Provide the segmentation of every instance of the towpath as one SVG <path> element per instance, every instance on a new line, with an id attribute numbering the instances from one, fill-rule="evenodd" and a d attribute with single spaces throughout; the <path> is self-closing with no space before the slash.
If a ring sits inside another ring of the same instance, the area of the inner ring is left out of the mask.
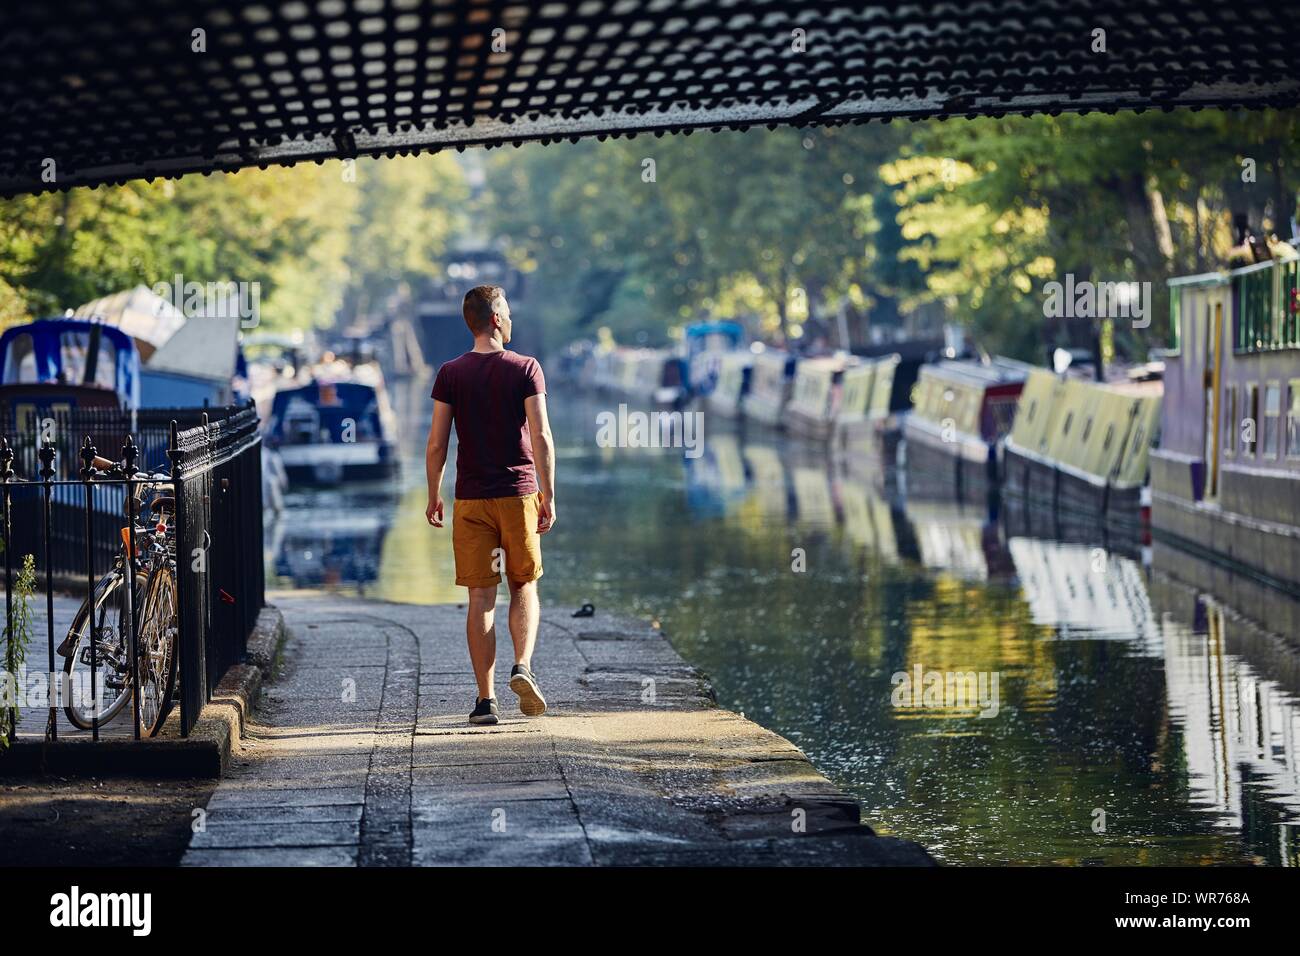
<path id="1" fill-rule="evenodd" d="M 290 633 L 277 677 L 265 688 L 261 706 L 184 857 L 185 865 L 700 864 L 926 865 L 932 861 L 917 844 L 875 835 L 859 821 L 858 803 L 835 789 L 789 741 L 715 705 L 705 678 L 682 661 L 659 631 L 607 617 L 575 619 L 562 612 L 544 612 L 534 667 L 551 704 L 547 716 L 530 720 L 519 715 L 508 687 L 509 639 L 501 634 L 498 676 L 502 723 L 487 729 L 466 725 L 473 697 L 460 609 L 376 603 L 318 595 L 275 596 Z"/>

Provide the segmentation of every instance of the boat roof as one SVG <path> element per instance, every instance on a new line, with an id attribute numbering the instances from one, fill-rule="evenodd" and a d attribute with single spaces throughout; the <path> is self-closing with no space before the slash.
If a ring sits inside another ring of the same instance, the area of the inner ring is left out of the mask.
<path id="1" fill-rule="evenodd" d="M 984 386 L 1013 383 L 1025 380 L 1032 366 L 1015 360 L 998 357 L 986 364 L 981 362 L 962 360 L 946 360 L 922 367 L 922 373 L 928 377 L 944 378 Z"/>
<path id="2" fill-rule="evenodd" d="M 155 351 L 146 364 L 148 370 L 187 375 L 227 382 L 235 375 L 238 355 L 239 319 L 233 316 L 194 318 L 184 322 L 163 346 Z"/>
<path id="3" fill-rule="evenodd" d="M 685 336 L 692 337 L 719 334 L 727 335 L 738 341 L 744 337 L 744 328 L 740 323 L 729 320 L 717 320 L 690 324 L 685 327 Z"/>
<path id="4" fill-rule="evenodd" d="M 96 319 L 108 325 L 116 326 L 147 347 L 144 351 L 144 355 L 167 342 L 186 322 L 184 314 L 173 304 L 142 285 L 90 301 L 73 310 L 73 318 Z"/>
<path id="5" fill-rule="evenodd" d="M 37 336 L 44 334 L 56 335 L 65 332 L 86 332 L 93 326 L 100 326 L 103 335 L 119 349 L 129 351 L 135 347 L 131 337 L 112 325 L 92 320 L 66 317 L 41 318 L 31 323 L 10 327 L 0 334 L 0 351 L 6 348 L 12 340 L 22 333 Z"/>

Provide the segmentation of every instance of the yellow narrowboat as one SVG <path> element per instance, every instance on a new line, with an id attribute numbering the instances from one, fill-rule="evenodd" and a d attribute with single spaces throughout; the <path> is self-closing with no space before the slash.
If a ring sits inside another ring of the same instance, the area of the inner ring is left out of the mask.
<path id="1" fill-rule="evenodd" d="M 828 440 L 832 434 L 842 394 L 842 377 L 853 360 L 845 356 L 801 359 L 796 367 L 792 392 L 786 415 L 787 428 L 790 433 L 800 437 L 822 441 Z"/>
<path id="2" fill-rule="evenodd" d="M 958 500 L 974 504 L 988 504 L 998 485 L 998 448 L 1010 430 L 1019 396 L 1031 367 L 1012 360 L 998 358 L 986 363 L 974 361 L 946 361 L 922 367 L 913 394 L 913 406 L 903 419 L 905 471 L 908 495 Z"/>
<path id="3" fill-rule="evenodd" d="M 749 388 L 754 358 L 753 353 L 747 350 L 737 350 L 722 354 L 718 360 L 718 370 L 716 384 L 706 400 L 708 410 L 726 419 L 740 419 L 743 413 L 742 402 Z"/>
<path id="4" fill-rule="evenodd" d="M 796 358 L 789 353 L 779 350 L 769 349 L 755 355 L 751 371 L 749 389 L 743 400 L 742 405 L 745 421 L 776 430 L 784 429 L 786 409 L 791 396 Z"/>
<path id="5" fill-rule="evenodd" d="M 1149 503 L 1146 488 L 1150 450 L 1158 439 L 1162 391 L 1161 382 L 1096 382 L 1058 376 L 1046 370 L 1036 369 L 1029 374 L 1018 402 L 1014 424 L 1005 442 L 1003 455 L 1004 493 L 1009 505 L 1022 505 L 1103 518 L 1112 525 L 1131 528 L 1145 528 Z"/>

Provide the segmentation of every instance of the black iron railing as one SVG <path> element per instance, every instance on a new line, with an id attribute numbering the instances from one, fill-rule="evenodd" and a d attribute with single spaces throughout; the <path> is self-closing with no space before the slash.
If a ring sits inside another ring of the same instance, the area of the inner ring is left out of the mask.
<path id="1" fill-rule="evenodd" d="M 6 629 L 5 662 L 13 664 L 15 653 L 16 578 L 25 555 L 34 557 L 37 587 L 44 589 L 49 740 L 59 737 L 58 711 L 80 692 L 66 677 L 57 677 L 56 647 L 66 644 L 55 619 L 55 593 L 61 587 L 84 600 L 72 627 L 87 608 L 83 657 L 90 683 L 88 730 L 98 740 L 105 668 L 96 612 L 114 578 L 135 584 L 119 587 L 117 638 L 126 660 L 114 660 L 119 678 L 129 673 L 134 737 L 141 737 L 139 664 L 149 649 L 140 643 L 141 618 L 160 627 L 177 662 L 178 689 L 168 682 L 161 715 L 179 698 L 179 733 L 187 736 L 226 669 L 241 659 L 263 603 L 261 448 L 256 410 L 250 404 L 242 408 L 154 410 L 133 415 L 111 409 L 63 410 L 54 421 L 0 435 L 0 486 L 2 490 Z M 158 615 L 153 583 L 166 578 L 168 615 Z M 0 426 L 15 424 L 11 411 L 0 406 Z M 79 428 L 83 435 L 74 455 L 68 446 Z M 8 726 L 11 736 L 17 723 L 16 702 Z M 148 536 L 148 558 L 138 533 Z"/>

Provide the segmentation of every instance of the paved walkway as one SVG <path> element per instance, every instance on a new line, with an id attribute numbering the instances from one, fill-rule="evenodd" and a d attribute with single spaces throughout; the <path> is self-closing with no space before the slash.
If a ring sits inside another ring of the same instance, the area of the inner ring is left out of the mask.
<path id="1" fill-rule="evenodd" d="M 679 658 L 659 632 L 599 615 L 584 620 L 545 612 L 533 666 L 551 704 L 547 716 L 524 719 L 506 683 L 511 661 L 508 635 L 499 635 L 498 696 L 503 721 L 492 728 L 471 728 L 465 720 L 473 698 L 461 609 L 372 603 L 321 596 L 276 597 L 290 631 L 281 672 L 267 688 L 254 725 L 208 805 L 205 828 L 192 837 L 185 865 L 704 864 L 925 864 L 930 860 L 916 844 L 875 836 L 858 822 L 858 805 L 823 779 L 789 741 L 713 704 L 706 682 Z"/>

